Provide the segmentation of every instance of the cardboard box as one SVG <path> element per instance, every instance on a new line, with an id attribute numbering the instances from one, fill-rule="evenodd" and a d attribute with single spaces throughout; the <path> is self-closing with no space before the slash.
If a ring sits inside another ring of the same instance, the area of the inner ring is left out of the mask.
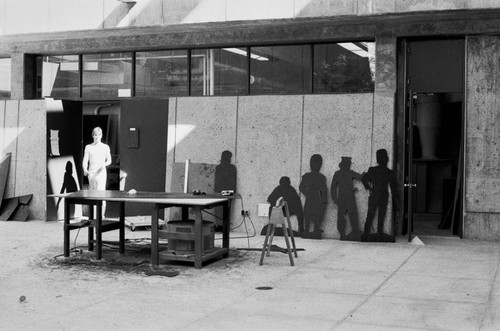
<path id="1" fill-rule="evenodd" d="M 203 221 L 202 231 L 203 239 L 203 250 L 206 251 L 210 250 L 214 248 L 215 228 L 215 223 L 207 221 Z M 168 249 L 176 252 L 183 253 L 189 253 L 194 252 L 194 248 L 195 244 L 193 240 L 188 240 L 168 239 Z M 194 233 L 194 220 L 183 221 L 179 220 L 180 221 L 171 221 L 167 223 L 167 231 L 174 233 Z"/>

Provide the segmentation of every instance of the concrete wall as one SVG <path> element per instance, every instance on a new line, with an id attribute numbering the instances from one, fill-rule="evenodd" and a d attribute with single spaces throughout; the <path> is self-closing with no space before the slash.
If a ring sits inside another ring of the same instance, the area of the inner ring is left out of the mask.
<path id="1" fill-rule="evenodd" d="M 181 163 L 188 159 L 195 163 L 219 164 L 222 151 L 227 149 L 233 153 L 233 162 L 237 169 L 237 191 L 243 196 L 243 209 L 250 211 L 250 215 L 258 231 L 266 224 L 267 218 L 257 216 L 258 203 L 265 203 L 269 194 L 278 184 L 281 176 L 288 176 L 297 191 L 302 175 L 309 171 L 309 160 L 312 154 L 321 154 L 323 158 L 322 173 L 326 176 L 328 189 L 342 156 L 349 156 L 353 158 L 352 170 L 362 173 L 374 164 L 374 141 L 378 148 L 387 148 L 390 153 L 393 141 L 393 116 L 378 116 L 377 132 L 374 132 L 374 119 L 376 115 L 374 105 L 374 94 L 347 94 L 341 95 L 250 96 L 236 97 L 184 97 L 171 99 L 169 109 L 169 144 L 167 158 L 167 191 L 171 184 L 171 168 L 174 162 Z M 337 209 L 329 197 L 323 228 L 326 237 L 338 237 L 337 226 Z M 356 183 L 356 196 L 361 226 L 366 217 L 368 193 L 360 183 Z M 233 214 L 233 219 L 238 216 L 242 208 L 237 200 Z"/>
<path id="2" fill-rule="evenodd" d="M 479 36 L 468 38 L 467 49 L 468 54 L 467 71 L 466 151 L 465 158 L 465 209 L 464 232 L 466 238 L 480 238 L 484 240 L 500 240 L 500 112 L 498 106 L 500 102 L 500 82 L 498 78 L 500 70 L 500 36 Z"/>
<path id="3" fill-rule="evenodd" d="M 46 116 L 44 101 L 14 100 L 0 101 L 0 154 L 11 153 L 11 160 L 6 190 L 3 198 L 33 194 L 29 210 L 29 219 L 45 219 L 46 201 Z"/>
<path id="4" fill-rule="evenodd" d="M 0 0 L 0 35 L 94 29 L 105 29 L 118 27 L 167 25 L 185 23 L 216 22 L 250 20 L 276 19 L 354 15 L 361 16 L 366 15 L 420 11 L 427 11 L 499 8 L 500 4 L 495 0 L 412 0 L 408 1 L 394 0 L 240 0 L 137 0 L 134 5 L 111 0 Z"/>

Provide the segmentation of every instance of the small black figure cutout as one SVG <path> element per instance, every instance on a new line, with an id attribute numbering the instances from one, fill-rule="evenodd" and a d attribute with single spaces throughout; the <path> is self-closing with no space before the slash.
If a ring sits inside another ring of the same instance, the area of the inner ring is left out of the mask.
<path id="1" fill-rule="evenodd" d="M 216 166 L 215 170 L 214 187 L 214 193 L 222 193 L 222 191 L 231 191 L 236 192 L 236 168 L 231 162 L 232 154 L 229 150 L 222 151 L 220 164 Z M 216 207 L 214 210 L 214 214 L 216 218 L 216 231 L 222 231 L 222 207 Z"/>
<path id="2" fill-rule="evenodd" d="M 75 192 L 78 191 L 78 187 L 76 182 L 73 176 L 73 165 L 69 160 L 66 164 L 63 183 L 59 194 Z M 56 205 L 57 210 L 62 199 L 62 198 L 59 198 Z"/>
<path id="3" fill-rule="evenodd" d="M 298 232 L 300 233 L 304 232 L 303 212 L 302 205 L 300 198 L 295 188 L 291 186 L 291 182 L 289 177 L 284 176 L 280 178 L 279 184 L 272 192 L 269 196 L 267 200 L 270 204 L 270 211 L 271 213 L 272 207 L 276 205 L 276 202 L 281 196 L 287 203 L 290 215 L 296 215 L 298 222 Z"/>
<path id="4" fill-rule="evenodd" d="M 390 187 L 392 193 L 397 204 L 397 199 L 396 182 L 394 172 L 390 169 L 387 166 L 389 160 L 387 152 L 385 149 L 379 149 L 376 153 L 377 166 L 369 168 L 367 173 L 363 174 L 362 178 L 362 182 L 365 188 L 370 191 L 370 195 L 368 203 L 368 209 L 366 222 L 364 228 L 364 232 L 361 239 L 363 241 L 395 241 L 394 236 L 384 233 L 384 225 L 388 202 L 389 194 L 388 188 Z M 377 210 L 378 212 L 377 234 L 372 234 L 371 232 L 372 224 Z"/>
<path id="5" fill-rule="evenodd" d="M 226 190 L 231 190 L 236 192 L 236 167 L 231 163 L 232 153 L 227 150 L 222 152 L 221 156 L 221 160 L 220 164 L 216 166 L 215 172 L 214 187 L 214 192 L 219 193 Z"/>
<path id="6" fill-rule="evenodd" d="M 353 183 L 354 178 L 355 179 L 360 181 L 362 175 L 350 169 L 352 163 L 351 161 L 351 157 L 342 157 L 339 166 L 339 170 L 334 173 L 331 185 L 331 198 L 338 208 L 337 225 L 341 240 L 348 240 L 361 241 L 361 233 L 359 227 L 359 223 L 357 207 L 354 194 L 355 190 Z M 351 232 L 346 235 L 346 214 L 348 215 L 351 225 Z"/>
<path id="7" fill-rule="evenodd" d="M 327 192 L 326 177 L 319 172 L 323 161 L 321 155 L 315 154 L 310 157 L 310 167 L 311 171 L 303 175 L 298 189 L 305 195 L 304 214 L 305 230 L 302 237 L 307 238 L 318 239 L 322 239 L 322 233 L 321 226 L 327 203 Z M 311 222 L 313 226 L 313 232 L 309 233 Z"/>

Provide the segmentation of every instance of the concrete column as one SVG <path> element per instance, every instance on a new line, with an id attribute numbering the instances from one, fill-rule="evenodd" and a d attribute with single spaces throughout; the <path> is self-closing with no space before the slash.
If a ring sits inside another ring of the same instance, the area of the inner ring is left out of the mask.
<path id="1" fill-rule="evenodd" d="M 394 128 L 395 124 L 394 119 L 394 101 L 396 89 L 396 38 L 391 37 L 376 38 L 376 54 L 375 93 L 374 98 L 373 123 L 372 156 L 373 160 L 372 164 L 376 163 L 374 158 L 376 150 L 383 148 L 387 150 L 391 159 L 390 160 L 391 164 L 393 161 Z"/>
<path id="2" fill-rule="evenodd" d="M 372 166 L 376 165 L 376 151 L 379 149 L 386 149 L 389 156 L 389 163 L 388 167 L 396 171 L 396 167 L 391 166 L 395 164 L 394 155 L 395 123 L 395 95 L 397 83 L 397 67 L 396 63 L 397 55 L 397 47 L 396 38 L 392 37 L 378 37 L 376 40 L 376 60 L 375 87 L 373 111 L 372 151 L 371 155 L 372 159 Z M 386 225 L 392 218 L 392 200 L 389 200 L 386 219 Z M 399 235 L 400 231 L 400 220 L 395 220 L 395 229 L 389 229 Z"/>
<path id="3" fill-rule="evenodd" d="M 24 99 L 24 53 L 12 53 L 11 56 L 11 99 Z"/>
<path id="4" fill-rule="evenodd" d="M 500 175 L 498 170 L 500 166 L 500 116 L 498 110 L 498 105 L 500 101 L 500 84 L 496 76 L 500 69 L 500 62 L 498 56 L 500 52 L 500 38 L 496 36 L 470 36 L 467 43 L 466 119 L 465 174 L 465 201 L 464 238 L 470 239 L 495 240 L 500 240 Z"/>
<path id="5" fill-rule="evenodd" d="M 11 99 L 17 100 L 30 99 L 34 99 L 35 97 L 36 82 L 35 63 L 35 55 L 28 55 L 24 53 L 15 52 L 11 54 Z"/>

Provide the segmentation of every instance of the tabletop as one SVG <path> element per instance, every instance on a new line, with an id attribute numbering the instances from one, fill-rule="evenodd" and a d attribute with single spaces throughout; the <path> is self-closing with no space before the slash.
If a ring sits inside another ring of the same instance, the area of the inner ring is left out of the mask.
<path id="1" fill-rule="evenodd" d="M 94 200 L 116 201 L 127 202 L 150 203 L 161 203 L 168 204 L 170 203 L 192 205 L 208 205 L 225 201 L 235 196 L 225 196 L 221 194 L 203 194 L 197 195 L 190 193 L 158 192 L 152 192 L 138 191 L 134 193 L 130 193 L 126 191 L 108 190 L 79 190 L 79 191 L 63 194 L 51 195 L 65 198 L 69 200 L 73 199 Z"/>

